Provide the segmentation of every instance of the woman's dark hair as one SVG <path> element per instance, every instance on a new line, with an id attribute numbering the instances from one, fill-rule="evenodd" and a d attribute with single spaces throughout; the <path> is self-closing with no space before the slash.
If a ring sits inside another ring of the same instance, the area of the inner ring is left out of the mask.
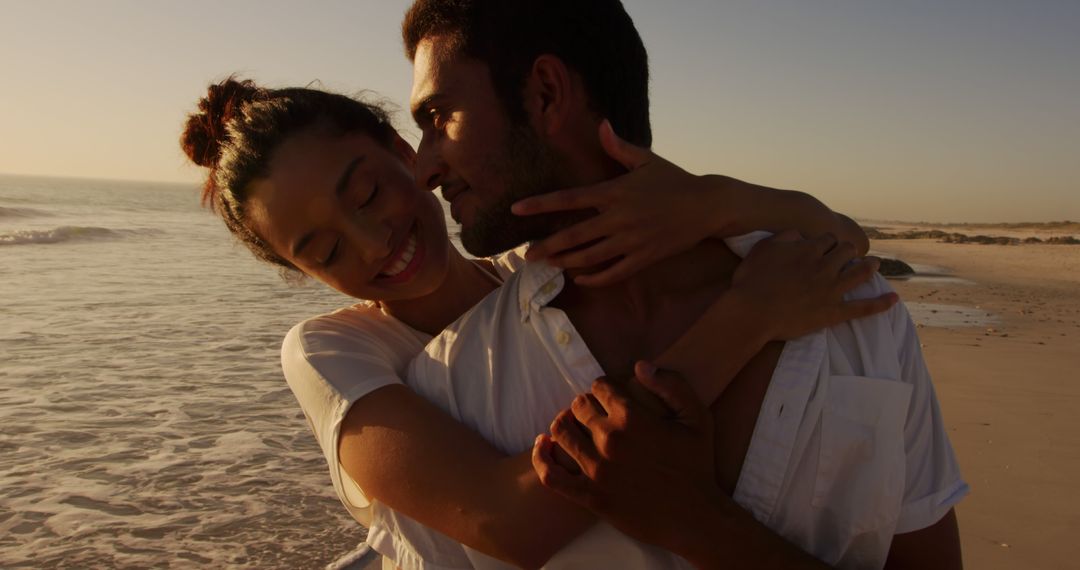
<path id="1" fill-rule="evenodd" d="M 401 29 L 407 57 L 413 61 L 420 41 L 435 36 L 446 36 L 450 41 L 450 55 L 461 54 L 486 63 L 497 93 L 510 118 L 520 123 L 526 118 L 521 94 L 525 79 L 538 56 L 553 54 L 582 76 L 593 112 L 610 120 L 616 132 L 631 143 L 647 147 L 652 143 L 648 88 L 649 76 L 647 51 L 634 23 L 619 0 L 415 0 L 407 12 Z"/>
<path id="2" fill-rule="evenodd" d="M 331 135 L 364 133 L 390 148 L 396 135 L 386 111 L 376 105 L 359 101 L 351 97 L 308 88 L 269 89 L 257 86 L 253 81 L 230 77 L 220 83 L 210 85 L 206 95 L 198 102 L 198 111 L 189 115 L 179 144 L 194 164 L 208 168 L 209 172 L 202 194 L 202 203 L 221 215 L 228 229 L 259 258 L 287 269 L 296 269 L 290 262 L 280 256 L 246 224 L 245 209 L 252 182 L 269 175 L 270 162 L 276 150 L 291 136 L 316 129 Z"/>

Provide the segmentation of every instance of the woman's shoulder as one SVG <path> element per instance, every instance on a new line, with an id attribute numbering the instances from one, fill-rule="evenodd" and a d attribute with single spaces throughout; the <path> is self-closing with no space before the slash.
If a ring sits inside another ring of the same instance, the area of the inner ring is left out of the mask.
<path id="1" fill-rule="evenodd" d="M 415 354 L 430 340 L 430 336 L 416 330 L 383 311 L 376 303 L 363 302 L 304 320 L 292 327 L 286 336 L 282 348 L 282 354 L 304 355 L 336 353 L 343 354 L 372 351 Z"/>

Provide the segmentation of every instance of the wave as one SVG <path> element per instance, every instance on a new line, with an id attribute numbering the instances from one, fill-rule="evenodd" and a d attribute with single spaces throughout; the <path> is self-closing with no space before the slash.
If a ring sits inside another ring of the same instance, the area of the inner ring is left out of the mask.
<path id="1" fill-rule="evenodd" d="M 73 241 L 87 241 L 111 239 L 119 239 L 139 235 L 158 235 L 162 231 L 149 229 L 143 230 L 117 230 L 99 227 L 63 226 L 49 230 L 26 230 L 0 234 L 0 246 L 36 244 L 52 244 Z"/>
<path id="2" fill-rule="evenodd" d="M 23 218 L 49 216 L 52 214 L 44 211 L 31 208 L 7 207 L 0 207 L 0 219 L 7 218 Z"/>

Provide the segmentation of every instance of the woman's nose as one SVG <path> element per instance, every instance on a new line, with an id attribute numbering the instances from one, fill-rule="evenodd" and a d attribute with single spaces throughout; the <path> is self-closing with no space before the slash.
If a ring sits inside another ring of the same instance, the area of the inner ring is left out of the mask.
<path id="1" fill-rule="evenodd" d="M 362 259 L 368 264 L 386 260 L 393 248 L 393 233 L 390 227 L 381 223 L 362 223 L 350 225 L 350 240 L 358 247 Z"/>

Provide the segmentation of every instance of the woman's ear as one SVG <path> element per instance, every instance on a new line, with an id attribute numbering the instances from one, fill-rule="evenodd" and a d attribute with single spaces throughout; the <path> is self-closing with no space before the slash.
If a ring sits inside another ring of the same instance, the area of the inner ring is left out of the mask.
<path id="1" fill-rule="evenodd" d="M 395 132 L 393 136 L 392 147 L 394 151 L 405 163 L 410 169 L 415 168 L 416 157 L 417 155 L 415 149 L 397 133 Z"/>

